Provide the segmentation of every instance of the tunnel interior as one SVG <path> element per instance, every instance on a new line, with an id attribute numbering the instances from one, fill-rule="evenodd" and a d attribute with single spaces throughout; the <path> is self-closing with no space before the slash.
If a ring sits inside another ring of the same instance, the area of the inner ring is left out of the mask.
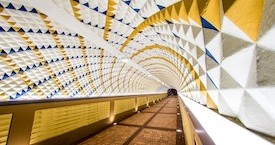
<path id="1" fill-rule="evenodd" d="M 137 113 L 141 106 L 146 107 L 158 102 L 171 95 L 178 97 L 178 107 L 184 123 L 188 125 L 187 129 L 182 131 L 190 135 L 185 141 L 189 145 L 200 139 L 196 132 L 195 118 L 206 131 L 216 144 L 230 143 L 235 144 L 248 144 L 255 142 L 263 144 L 275 143 L 275 110 L 274 106 L 275 80 L 275 15 L 275 0 L 120 0 L 19 0 L 15 1 L 7 0 L 0 0 L 0 120 L 4 120 L 0 134 L 0 144 L 34 144 L 45 141 L 51 141 L 73 131 L 98 129 L 88 125 L 104 120 L 103 124 L 110 124 L 118 117 L 128 112 Z M 223 137 L 228 139 L 220 140 L 222 131 L 225 135 Z M 28 110 L 20 107 L 25 106 Z M 24 123 L 26 128 L 22 127 Z"/>

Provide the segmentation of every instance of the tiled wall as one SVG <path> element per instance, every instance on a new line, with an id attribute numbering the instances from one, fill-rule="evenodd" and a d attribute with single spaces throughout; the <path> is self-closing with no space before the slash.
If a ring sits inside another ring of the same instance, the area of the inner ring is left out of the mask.
<path id="1" fill-rule="evenodd" d="M 213 109 L 217 109 L 220 114 L 238 118 L 246 127 L 275 137 L 274 102 L 275 66 L 274 15 L 275 6 L 273 0 L 187 0 L 183 1 L 177 0 L 92 0 L 54 0 L 55 4 L 61 9 L 65 10 L 72 16 L 96 33 L 148 71 L 179 91 L 184 95 L 201 104 Z M 1 61 L 0 100 L 52 98 L 90 96 L 97 94 L 117 94 L 121 93 L 154 91 L 162 87 L 156 82 L 152 81 L 146 76 L 122 63 L 110 53 L 83 38 L 57 23 L 30 6 L 26 1 L 21 0 L 17 1 L 1 1 L 0 35 Z"/>

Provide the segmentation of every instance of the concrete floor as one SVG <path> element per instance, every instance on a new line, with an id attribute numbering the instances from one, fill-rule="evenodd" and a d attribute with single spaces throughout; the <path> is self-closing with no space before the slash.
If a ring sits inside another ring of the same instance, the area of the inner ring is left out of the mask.
<path id="1" fill-rule="evenodd" d="M 183 137 L 183 133 L 175 131 L 178 129 L 182 129 L 181 116 L 176 114 L 180 112 L 178 106 L 178 100 L 175 96 L 164 100 L 143 110 L 139 113 L 135 114 L 128 118 L 111 127 L 104 130 L 92 137 L 79 144 L 82 145 L 123 145 L 129 144 L 134 145 L 171 145 L 184 144 Z"/>

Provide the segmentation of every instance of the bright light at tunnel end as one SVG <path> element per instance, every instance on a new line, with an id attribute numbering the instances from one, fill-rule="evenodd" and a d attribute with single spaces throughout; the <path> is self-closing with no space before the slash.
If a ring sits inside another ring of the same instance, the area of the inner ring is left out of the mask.
<path id="1" fill-rule="evenodd" d="M 121 61 L 125 63 L 128 63 L 129 61 L 130 60 L 126 58 L 122 58 Z"/>

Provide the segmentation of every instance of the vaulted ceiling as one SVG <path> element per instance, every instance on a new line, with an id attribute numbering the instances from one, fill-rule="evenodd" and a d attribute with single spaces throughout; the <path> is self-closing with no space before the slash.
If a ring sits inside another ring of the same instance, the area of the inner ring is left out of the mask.
<path id="1" fill-rule="evenodd" d="M 164 92 L 170 86 L 176 88 L 183 95 L 212 109 L 218 109 L 220 114 L 238 118 L 248 128 L 270 135 L 275 137 L 275 110 L 272 106 L 275 102 L 273 95 L 275 91 L 275 43 L 273 39 L 275 35 L 274 23 L 275 19 L 275 6 L 273 0 L 154 0 L 16 0 L 0 0 L 0 47 L 1 51 L 0 68 L 0 101 L 33 99 L 85 97 L 134 93 Z M 131 62 L 126 64 L 120 60 L 126 58 Z"/>

